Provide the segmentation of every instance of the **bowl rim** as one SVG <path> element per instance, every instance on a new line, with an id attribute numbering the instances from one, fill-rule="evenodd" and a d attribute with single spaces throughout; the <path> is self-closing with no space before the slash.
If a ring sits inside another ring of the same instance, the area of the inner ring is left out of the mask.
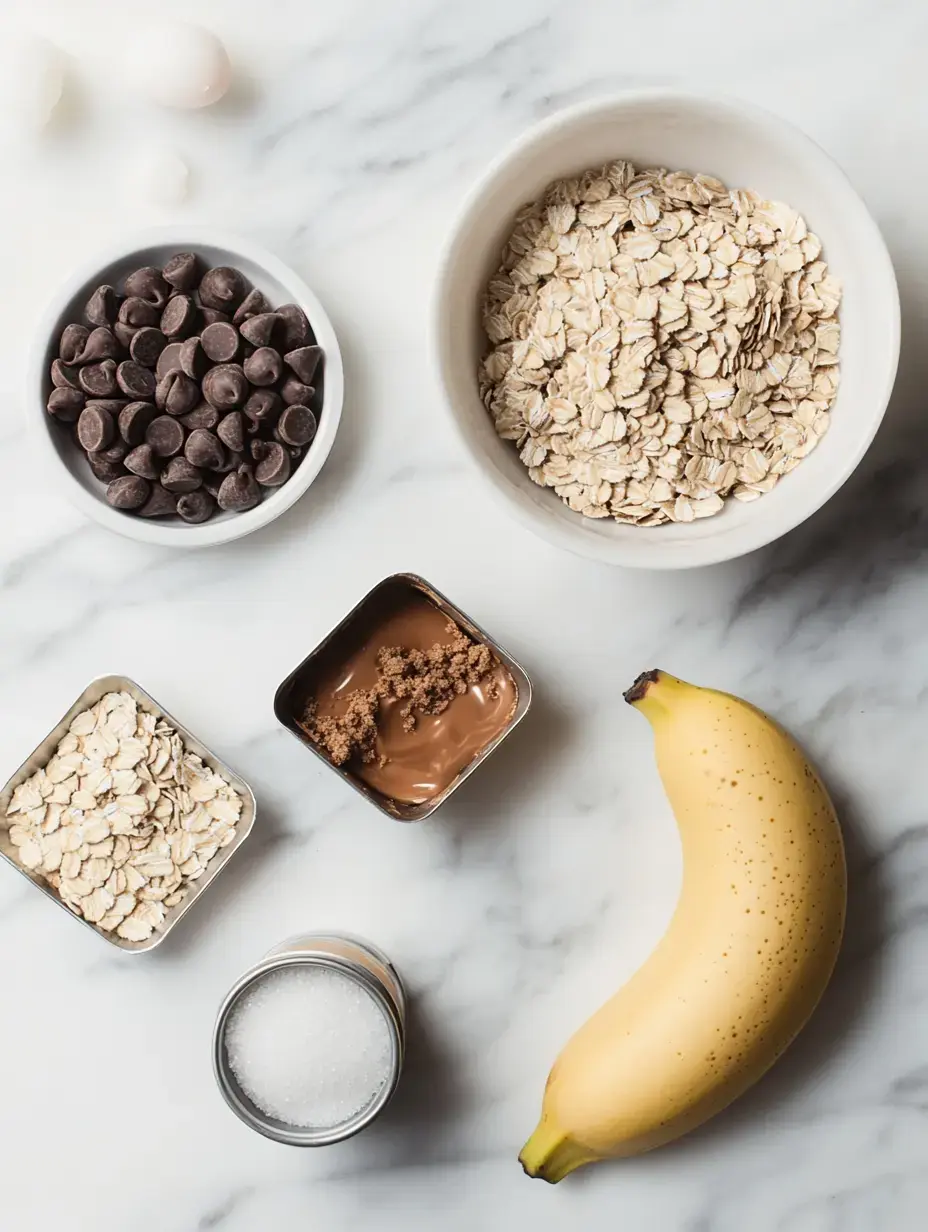
<path id="1" fill-rule="evenodd" d="M 470 464 L 497 501 L 537 537 L 582 557 L 615 566 L 657 571 L 696 568 L 738 558 L 762 548 L 794 530 L 827 503 L 856 470 L 880 428 L 895 384 L 901 344 L 901 309 L 896 274 L 886 242 L 873 216 L 843 169 L 821 145 L 791 121 L 763 107 L 728 93 L 661 87 L 646 87 L 597 96 L 554 112 L 507 143 L 478 174 L 454 217 L 439 254 L 429 310 L 430 352 L 433 371 L 442 390 L 445 415 Z M 662 550 L 655 539 L 653 556 L 646 562 L 627 559 L 624 542 L 586 534 L 583 522 L 541 521 L 534 511 L 510 494 L 475 457 L 446 373 L 450 370 L 453 341 L 443 322 L 452 268 L 460 259 L 460 238 L 500 174 L 535 145 L 580 121 L 644 103 L 714 109 L 738 114 L 781 138 L 784 144 L 800 148 L 817 163 L 818 174 L 840 194 L 862 228 L 867 232 L 873 270 L 883 280 L 888 310 L 883 322 L 886 330 L 886 382 L 871 417 L 861 431 L 854 454 L 818 488 L 809 491 L 777 525 L 759 518 L 743 527 L 737 536 L 704 539 Z"/>
<path id="2" fill-rule="evenodd" d="M 271 251 L 246 237 L 209 226 L 170 224 L 134 232 L 97 249 L 67 275 L 44 306 L 36 322 L 27 362 L 23 407 L 27 433 L 41 459 L 44 472 L 78 511 L 110 530 L 137 541 L 180 549 L 213 546 L 238 540 L 273 522 L 300 499 L 321 472 L 334 443 L 343 410 L 344 388 L 343 362 L 335 329 L 322 303 L 301 276 Z M 252 263 L 281 284 L 306 313 L 325 358 L 325 382 L 318 431 L 311 448 L 290 480 L 263 499 L 257 507 L 221 521 L 198 524 L 170 524 L 129 516 L 109 507 L 102 498 L 89 491 L 63 462 L 53 442 L 41 392 L 45 378 L 45 362 L 50 339 L 62 328 L 63 309 L 83 285 L 111 266 L 149 248 L 168 245 L 195 251 L 198 245 L 221 249 Z"/>

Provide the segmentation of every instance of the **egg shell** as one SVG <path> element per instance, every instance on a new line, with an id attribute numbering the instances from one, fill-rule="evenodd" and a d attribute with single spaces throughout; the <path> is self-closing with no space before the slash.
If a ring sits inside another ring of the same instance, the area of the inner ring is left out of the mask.
<path id="1" fill-rule="evenodd" d="M 64 86 L 64 57 L 57 47 L 41 37 L 27 35 L 7 37 L 0 40 L 0 131 L 8 137 L 40 132 L 48 123 L 61 98 Z"/>
<path id="2" fill-rule="evenodd" d="M 197 24 L 158 18 L 146 23 L 131 34 L 124 61 L 127 84 L 144 97 L 165 106 L 181 109 L 194 109 L 211 105 L 224 96 L 231 82 L 231 66 L 225 46 L 214 33 Z"/>

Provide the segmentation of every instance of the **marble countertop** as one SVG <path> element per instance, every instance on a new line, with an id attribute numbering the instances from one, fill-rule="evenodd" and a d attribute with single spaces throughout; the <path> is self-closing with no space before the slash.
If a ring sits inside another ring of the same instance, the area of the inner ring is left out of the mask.
<path id="1" fill-rule="evenodd" d="M 345 1 L 162 0 L 156 11 L 192 15 L 222 32 L 237 66 L 233 96 L 205 114 L 159 114 L 123 94 L 110 68 L 127 7 L 102 0 L 3 6 L 0 45 L 15 23 L 52 35 L 72 58 L 69 109 L 43 141 L 4 152 L 0 337 L 0 769 L 9 774 L 90 679 L 111 669 L 132 675 L 254 784 L 261 815 L 248 848 L 158 952 L 132 959 L 110 951 L 5 868 L 0 869 L 0 1126 L 3 1232 L 219 1232 L 617 1228 L 666 1232 L 916 1232 L 928 1203 L 928 811 L 920 771 L 928 713 L 926 445 L 928 218 L 923 207 L 928 10 L 913 1 L 783 0 L 771 8 L 726 0 L 582 1 Z M 711 85 L 771 107 L 804 127 L 843 164 L 884 228 L 900 273 L 905 331 L 900 381 L 884 428 L 853 481 L 816 517 L 772 548 L 727 565 L 672 577 L 611 570 L 559 553 L 512 523 L 489 501 L 449 432 L 426 352 L 427 306 L 437 249 L 464 190 L 498 148 L 538 118 L 582 97 L 649 83 Z M 565 1038 L 646 956 L 668 922 L 679 885 L 679 847 L 641 719 L 621 703 L 621 689 L 652 665 L 747 696 L 789 725 L 816 758 L 840 805 L 852 866 L 848 938 L 834 982 L 809 1028 L 767 1079 L 702 1132 L 642 1159 L 590 1169 L 554 1189 L 524 1179 L 515 1155 L 535 1122 L 547 1069 Z M 185 218 L 239 229 L 275 249 L 307 278 L 329 309 L 344 345 L 348 393 L 342 430 L 329 463 L 310 493 L 274 526 L 226 548 L 181 555 L 123 540 L 91 525 L 37 481 L 21 422 L 21 362 L 37 313 L 61 274 L 104 236 Z M 530 670 L 537 700 L 522 729 L 429 825 L 396 826 L 364 804 L 273 720 L 274 686 L 374 581 L 397 568 L 421 572 L 495 634 Z M 365 934 L 392 954 L 414 998 L 407 1073 L 396 1101 L 377 1127 L 350 1143 L 309 1154 L 278 1146 L 246 1130 L 220 1101 L 209 1066 L 210 1029 L 218 1002 L 237 975 L 282 937 L 317 925 Z M 164 145 L 191 165 L 190 200 L 169 212 L 149 202 L 133 179 L 137 157 Z"/>

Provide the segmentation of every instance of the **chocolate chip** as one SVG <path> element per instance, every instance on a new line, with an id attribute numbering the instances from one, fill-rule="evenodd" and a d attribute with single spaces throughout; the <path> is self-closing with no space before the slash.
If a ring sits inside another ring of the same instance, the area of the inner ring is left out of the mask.
<path id="1" fill-rule="evenodd" d="M 73 423 L 77 421 L 85 405 L 85 397 L 84 392 L 66 387 L 57 387 L 52 390 L 47 401 L 47 412 L 62 423 Z"/>
<path id="2" fill-rule="evenodd" d="M 280 388 L 281 397 L 286 404 L 295 404 L 308 405 L 315 392 L 314 388 L 303 383 L 295 376 L 289 375 L 284 378 Z"/>
<path id="3" fill-rule="evenodd" d="M 112 416 L 98 407 L 85 407 L 79 418 L 77 428 L 77 438 L 82 448 L 88 452 L 98 452 L 108 447 L 113 441 L 115 434 L 115 427 Z"/>
<path id="4" fill-rule="evenodd" d="M 176 497 L 159 485 L 154 485 L 147 501 L 137 512 L 140 517 L 158 517 L 176 514 Z"/>
<path id="5" fill-rule="evenodd" d="M 138 297 L 152 304 L 158 308 L 163 308 L 167 301 L 171 292 L 171 287 L 164 278 L 161 270 L 154 267 L 142 267 L 129 274 L 124 280 L 124 291 L 127 296 Z"/>
<path id="6" fill-rule="evenodd" d="M 231 267 L 217 267 L 207 271 L 200 283 L 199 290 L 200 302 L 206 307 L 228 312 L 233 311 L 242 301 L 246 294 L 246 284 L 241 272 Z"/>
<path id="7" fill-rule="evenodd" d="M 296 304 L 286 304 L 276 310 L 278 314 L 283 320 L 283 339 L 282 350 L 286 352 L 302 348 L 312 341 L 312 333 L 305 313 Z"/>
<path id="8" fill-rule="evenodd" d="M 185 252 L 176 254 L 170 258 L 163 268 L 162 275 L 165 281 L 178 292 L 188 292 L 194 290 L 199 282 L 200 274 L 199 260 L 194 253 Z"/>
<path id="9" fill-rule="evenodd" d="M 201 486 L 202 478 L 200 470 L 183 457 L 174 457 L 168 464 L 161 476 L 161 484 L 168 491 L 179 495 L 193 491 Z"/>
<path id="10" fill-rule="evenodd" d="M 87 365 L 81 368 L 79 378 L 81 387 L 88 396 L 98 398 L 107 398 L 116 395 L 119 389 L 116 379 L 117 366 L 115 360 L 108 359 L 97 363 Z"/>
<path id="11" fill-rule="evenodd" d="M 59 357 L 66 364 L 72 364 L 78 361 L 86 345 L 90 332 L 85 326 L 76 323 L 67 325 L 62 333 L 59 345 Z"/>
<path id="12" fill-rule="evenodd" d="M 214 469 L 216 473 L 223 474 L 236 470 L 240 466 L 247 461 L 244 452 L 226 450 L 222 464 Z"/>
<path id="13" fill-rule="evenodd" d="M 188 438 L 184 450 L 184 455 L 187 461 L 194 466 L 209 470 L 216 470 L 223 466 L 226 455 L 222 444 L 216 435 L 207 429 L 195 429 Z"/>
<path id="14" fill-rule="evenodd" d="M 250 357 L 245 360 L 243 368 L 246 377 L 252 384 L 263 387 L 274 385 L 280 378 L 282 370 L 282 358 L 277 351 L 269 347 L 259 347 Z"/>
<path id="15" fill-rule="evenodd" d="M 160 471 L 160 460 L 149 443 L 144 443 L 132 450 L 126 457 L 124 463 L 127 469 L 137 475 L 153 481 L 158 478 Z"/>
<path id="16" fill-rule="evenodd" d="M 215 367 L 206 374 L 202 384 L 202 395 L 213 405 L 221 410 L 233 409 L 241 406 L 248 394 L 248 383 L 242 367 L 236 364 L 223 364 Z"/>
<path id="17" fill-rule="evenodd" d="M 93 475 L 101 482 L 108 484 L 125 475 L 126 471 L 123 463 L 119 461 L 108 460 L 105 455 L 109 450 L 100 455 L 92 453 L 86 454 L 87 460 Z"/>
<path id="18" fill-rule="evenodd" d="M 271 427 L 275 424 L 283 408 L 283 404 L 279 395 L 269 389 L 260 389 L 253 392 L 246 401 L 244 408 L 244 413 L 254 427 L 249 431 L 256 431 L 263 425 Z"/>
<path id="19" fill-rule="evenodd" d="M 188 430 L 192 431 L 199 428 L 210 430 L 214 429 L 220 423 L 221 412 L 207 402 L 203 401 L 191 411 L 180 418 L 180 420 Z"/>
<path id="20" fill-rule="evenodd" d="M 178 420 L 168 415 L 162 415 L 153 420 L 146 430 L 145 440 L 156 455 L 165 459 L 179 454 L 183 448 L 185 435 L 183 427 Z"/>
<path id="21" fill-rule="evenodd" d="M 182 371 L 193 380 L 200 381 L 205 374 L 209 367 L 209 362 L 201 344 L 201 337 L 194 335 L 186 340 L 182 345 L 179 355 L 179 360 Z"/>
<path id="22" fill-rule="evenodd" d="M 323 353 L 320 347 L 311 345 L 288 352 L 284 357 L 285 361 L 304 385 L 310 385 Z"/>
<path id="23" fill-rule="evenodd" d="M 135 269 L 115 288 L 103 283 L 84 306 L 88 324 L 70 323 L 61 333 L 56 357 L 50 361 L 49 415 L 72 425 L 94 475 L 107 483 L 110 503 L 149 518 L 177 515 L 191 522 L 204 521 L 218 509 L 245 510 L 260 502 L 262 489 L 285 483 L 315 430 L 315 418 L 308 404 L 314 392 L 310 383 L 322 358 L 304 312 L 294 303 L 274 312 L 263 292 L 250 286 L 240 270 L 223 266 L 205 270 L 195 253 L 175 253 L 161 270 L 151 265 Z"/>
<path id="24" fill-rule="evenodd" d="M 314 438 L 317 428 L 316 418 L 311 410 L 304 405 L 294 404 L 286 407 L 277 424 L 275 434 L 282 443 L 294 446 L 305 446 Z"/>
<path id="25" fill-rule="evenodd" d="M 156 383 L 154 373 L 149 369 L 132 360 L 127 360 L 120 363 L 116 371 L 116 379 L 120 389 L 129 397 L 135 400 L 144 400 L 149 399 L 154 395 Z"/>
<path id="26" fill-rule="evenodd" d="M 202 333 L 200 339 L 203 350 L 210 360 L 216 363 L 226 363 L 234 360 L 238 352 L 240 344 L 240 338 L 237 330 L 231 324 L 218 322 L 205 327 Z"/>
<path id="27" fill-rule="evenodd" d="M 240 327 L 241 336 L 256 347 L 267 346 L 271 341 L 277 326 L 282 322 L 282 318 L 275 312 L 263 312 L 244 321 Z"/>
<path id="28" fill-rule="evenodd" d="M 96 456 L 102 461 L 113 463 L 123 463 L 129 452 L 129 446 L 122 440 L 117 438 L 113 443 L 106 448 L 97 452 Z"/>
<path id="29" fill-rule="evenodd" d="M 220 508 L 227 511 L 243 512 L 256 506 L 261 501 L 261 494 L 250 465 L 244 464 L 235 471 L 227 475 L 220 488 L 217 500 Z"/>
<path id="30" fill-rule="evenodd" d="M 79 389 L 78 370 L 74 367 L 66 365 L 59 359 L 55 359 L 51 366 L 51 377 L 53 385 L 58 388 L 64 388 Z"/>
<path id="31" fill-rule="evenodd" d="M 157 326 L 161 315 L 160 311 L 156 306 L 137 296 L 130 296 L 124 300 L 119 309 L 117 320 L 127 326 L 131 326 L 135 329 Z"/>
<path id="32" fill-rule="evenodd" d="M 183 495 L 177 501 L 177 512 L 184 521 L 193 524 L 203 523 L 212 516 L 216 509 L 216 503 L 210 494 L 201 488 L 191 493 Z"/>
<path id="33" fill-rule="evenodd" d="M 81 365 L 98 362 L 102 360 L 120 358 L 122 353 L 118 342 L 112 331 L 105 327 L 97 327 L 88 334 L 84 347 L 74 362 Z"/>
<path id="34" fill-rule="evenodd" d="M 104 284 L 96 289 L 85 306 L 84 313 L 85 320 L 92 326 L 109 326 L 115 321 L 118 307 L 118 303 L 115 291 L 112 286 Z"/>
<path id="35" fill-rule="evenodd" d="M 156 407 L 149 401 L 134 401 L 123 407 L 118 416 L 118 425 L 120 436 L 130 446 L 134 447 L 140 445 L 144 438 L 146 429 L 156 416 Z"/>
<path id="36" fill-rule="evenodd" d="M 159 410 L 166 411 L 169 415 L 178 416 L 186 414 L 196 406 L 200 399 L 200 391 L 196 382 L 179 369 L 172 369 L 158 382 L 155 392 L 155 403 Z"/>
<path id="37" fill-rule="evenodd" d="M 118 397 L 114 398 L 87 399 L 86 406 L 90 408 L 98 408 L 117 418 L 122 409 L 129 404 L 125 398 Z"/>
<path id="38" fill-rule="evenodd" d="M 121 322 L 117 321 L 113 327 L 113 332 L 121 347 L 125 350 L 129 349 L 136 333 L 138 332 L 138 327 L 128 325 Z"/>
<path id="39" fill-rule="evenodd" d="M 179 293 L 171 298 L 160 317 L 160 327 L 163 333 L 170 338 L 182 338 L 191 332 L 196 318 L 197 309 L 192 297 Z"/>
<path id="40" fill-rule="evenodd" d="M 151 491 L 148 481 L 136 475 L 129 475 L 115 480 L 109 484 L 106 494 L 106 500 L 113 507 L 122 510 L 134 510 L 145 504 L 149 497 Z"/>
<path id="41" fill-rule="evenodd" d="M 167 344 L 167 338 L 157 327 L 142 327 L 133 336 L 130 343 L 130 356 L 137 363 L 153 369 Z"/>
<path id="42" fill-rule="evenodd" d="M 230 323 L 230 318 L 228 314 L 216 309 L 201 306 L 199 311 L 203 329 L 212 324 L 221 323 L 226 324 Z"/>
<path id="43" fill-rule="evenodd" d="M 258 289 L 254 288 L 248 294 L 236 310 L 233 317 L 233 324 L 238 326 L 251 317 L 268 312 L 270 307 L 264 294 Z"/>
<path id="44" fill-rule="evenodd" d="M 233 411 L 225 416 L 219 424 L 216 430 L 216 435 L 231 451 L 240 452 L 244 449 L 245 440 L 244 419 L 242 413 L 238 411 Z"/>
<path id="45" fill-rule="evenodd" d="M 280 486 L 289 479 L 291 471 L 291 457 L 283 445 L 277 442 L 253 442 L 253 446 L 261 444 L 262 448 L 263 458 L 259 461 L 255 471 L 255 478 L 261 486 L 273 487 Z"/>
<path id="46" fill-rule="evenodd" d="M 156 380 L 160 381 L 172 370 L 180 370 L 180 354 L 183 344 L 178 342 L 172 342 L 165 347 L 158 359 L 155 370 Z"/>

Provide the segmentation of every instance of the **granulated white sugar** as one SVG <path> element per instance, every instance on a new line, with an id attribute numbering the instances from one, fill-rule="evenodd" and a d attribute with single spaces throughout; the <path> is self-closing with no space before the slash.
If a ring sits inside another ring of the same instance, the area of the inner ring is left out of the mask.
<path id="1" fill-rule="evenodd" d="M 299 965 L 275 970 L 255 982 L 234 1007 L 228 1021 L 225 1040 L 230 1067 L 241 1088 L 261 1111 L 294 1127 L 326 1129 L 341 1125 L 370 1104 L 391 1076 L 392 1034 L 384 1010 L 364 988 L 337 970 L 321 966 Z"/>

